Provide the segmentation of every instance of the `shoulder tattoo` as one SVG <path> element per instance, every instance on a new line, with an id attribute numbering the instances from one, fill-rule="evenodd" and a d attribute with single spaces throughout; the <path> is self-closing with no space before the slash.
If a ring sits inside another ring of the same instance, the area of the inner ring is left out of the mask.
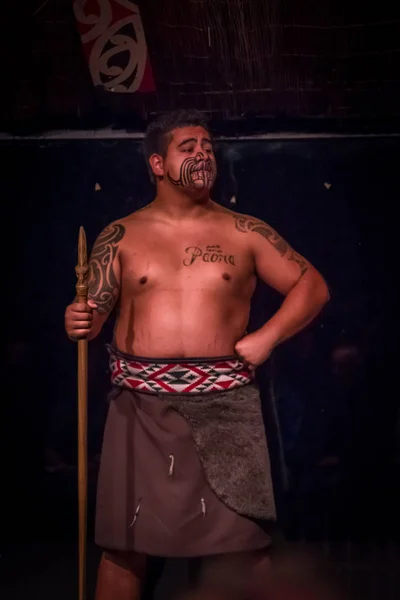
<path id="1" fill-rule="evenodd" d="M 125 234 L 125 227 L 120 224 L 111 224 L 104 229 L 95 242 L 90 259 L 89 294 L 89 298 L 97 304 L 99 313 L 104 314 L 108 314 L 112 309 L 118 296 L 119 286 L 114 269 L 114 262 L 118 249 L 119 244 Z"/>
<path id="2" fill-rule="evenodd" d="M 277 251 L 281 257 L 285 257 L 290 261 L 294 261 L 299 266 L 300 272 L 300 276 L 304 275 L 308 268 L 308 263 L 301 255 L 294 251 L 286 241 L 271 227 L 262 221 L 245 216 L 232 213 L 232 215 L 235 221 L 235 226 L 237 230 L 243 233 L 254 232 L 264 237 Z"/>

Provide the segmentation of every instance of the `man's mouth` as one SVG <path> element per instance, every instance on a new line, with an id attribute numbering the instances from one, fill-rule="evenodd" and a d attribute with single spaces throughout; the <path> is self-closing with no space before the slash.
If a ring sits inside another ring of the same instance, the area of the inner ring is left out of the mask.
<path id="1" fill-rule="evenodd" d="M 201 181 L 210 179 L 211 175 L 206 171 L 202 170 L 198 171 L 196 171 L 192 172 L 192 177 L 191 175 L 192 181 L 197 181 L 201 180 Z"/>
<path id="2" fill-rule="evenodd" d="M 192 181 L 196 181 L 200 180 L 202 181 L 209 180 L 212 178 L 214 170 L 213 165 L 211 161 L 201 161 L 195 165 L 192 169 L 191 173 L 191 177 Z"/>

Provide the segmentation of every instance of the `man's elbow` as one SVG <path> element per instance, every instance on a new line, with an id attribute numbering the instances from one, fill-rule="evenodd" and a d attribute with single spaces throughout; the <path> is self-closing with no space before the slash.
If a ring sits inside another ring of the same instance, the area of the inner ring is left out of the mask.
<path id="1" fill-rule="evenodd" d="M 316 287 L 316 296 L 322 308 L 330 301 L 331 297 L 331 292 L 329 287 L 327 283 L 323 277 L 320 274 L 318 280 Z"/>

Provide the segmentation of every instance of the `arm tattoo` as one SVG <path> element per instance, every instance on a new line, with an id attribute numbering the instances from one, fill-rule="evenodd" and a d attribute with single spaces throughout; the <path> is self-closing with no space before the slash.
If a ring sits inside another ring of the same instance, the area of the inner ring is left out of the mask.
<path id="1" fill-rule="evenodd" d="M 118 245 L 125 233 L 125 228 L 120 224 L 112 224 L 105 228 L 102 233 L 98 236 L 93 248 L 90 260 L 89 298 L 97 303 L 99 314 L 108 314 L 112 309 L 117 298 L 119 285 L 114 272 L 113 263 L 118 249 Z"/>
<path id="2" fill-rule="evenodd" d="M 241 232 L 245 233 L 249 232 L 255 232 L 263 236 L 279 253 L 282 257 L 287 256 L 288 261 L 293 261 L 298 264 L 301 272 L 301 277 L 308 269 L 307 261 L 291 248 L 287 242 L 271 227 L 261 221 L 251 219 L 245 216 L 233 214 L 236 229 Z"/>
<path id="3" fill-rule="evenodd" d="M 308 265 L 306 260 L 300 255 L 292 249 L 290 249 L 290 253 L 288 257 L 288 261 L 293 261 L 298 264 L 299 267 L 301 272 L 301 276 L 303 276 L 308 269 Z"/>
<path id="4" fill-rule="evenodd" d="M 255 221 L 243 216 L 236 215 L 234 216 L 236 229 L 246 234 L 249 231 L 258 233 L 264 237 L 279 253 L 283 257 L 287 253 L 289 246 L 284 239 L 279 236 L 276 231 L 275 231 L 264 223 L 260 221 Z"/>

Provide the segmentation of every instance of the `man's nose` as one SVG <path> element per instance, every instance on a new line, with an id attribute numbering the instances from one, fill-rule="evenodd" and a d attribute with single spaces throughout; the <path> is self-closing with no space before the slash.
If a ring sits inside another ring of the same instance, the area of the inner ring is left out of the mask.
<path id="1" fill-rule="evenodd" d="M 198 150 L 200 151 L 197 151 L 195 158 L 198 162 L 202 160 L 204 160 L 205 155 L 204 154 L 202 150 Z"/>

